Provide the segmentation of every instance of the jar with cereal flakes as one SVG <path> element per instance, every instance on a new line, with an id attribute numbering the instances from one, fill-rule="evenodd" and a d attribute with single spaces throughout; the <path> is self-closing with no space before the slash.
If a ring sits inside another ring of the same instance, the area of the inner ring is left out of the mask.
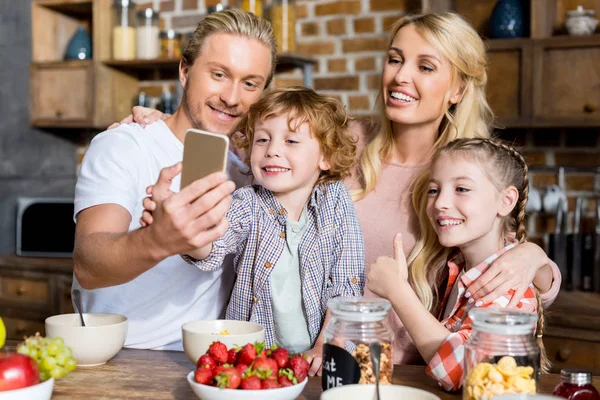
<path id="1" fill-rule="evenodd" d="M 351 384 L 366 384 L 375 383 L 375 376 L 370 358 L 369 344 L 373 342 L 379 342 L 381 346 L 380 373 L 380 384 L 391 384 L 393 368 L 392 341 L 393 335 L 386 322 L 388 312 L 391 306 L 389 301 L 381 299 L 347 298 L 340 297 L 332 299 L 329 303 L 331 311 L 331 320 L 324 333 L 322 384 L 323 391 L 333 387 Z"/>
<path id="2" fill-rule="evenodd" d="M 469 315 L 472 320 L 472 333 L 465 346 L 464 365 L 463 400 L 488 400 L 498 395 L 514 393 L 536 394 L 540 370 L 540 349 L 536 341 L 534 332 L 538 314 L 528 312 L 504 309 L 486 309 L 478 308 L 470 311 Z"/>

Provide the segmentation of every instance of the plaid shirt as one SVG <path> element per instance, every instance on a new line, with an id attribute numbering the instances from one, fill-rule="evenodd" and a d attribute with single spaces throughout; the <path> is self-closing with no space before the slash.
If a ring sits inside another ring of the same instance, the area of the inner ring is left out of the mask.
<path id="1" fill-rule="evenodd" d="M 269 279 L 272 270 L 284 250 L 287 213 L 272 192 L 258 185 L 242 187 L 234 192 L 232 205 L 226 215 L 230 225 L 223 237 L 215 241 L 209 257 L 198 261 L 184 255 L 185 260 L 206 271 L 219 269 L 226 255 L 235 253 L 234 266 L 237 276 L 225 318 L 256 322 L 265 327 L 265 338 L 268 346 L 274 344 L 274 327 Z M 302 299 L 308 322 L 310 338 L 313 346 L 320 333 L 327 309 L 328 299 L 340 296 L 362 296 L 365 283 L 364 252 L 363 238 L 352 200 L 344 183 L 339 182 L 317 185 L 309 198 L 307 209 L 307 226 L 299 245 L 300 273 L 302 284 Z"/>
<path id="2" fill-rule="evenodd" d="M 494 260 L 507 251 L 515 247 L 518 243 L 514 242 L 505 247 L 476 266 L 464 272 L 457 283 L 458 287 L 457 300 L 449 316 L 441 321 L 444 326 L 452 332 L 441 345 L 429 363 L 426 369 L 427 374 L 436 380 L 445 390 L 456 390 L 461 387 L 464 373 L 464 346 L 471 334 L 471 320 L 468 316 L 468 312 L 474 305 L 468 303 L 468 298 L 464 297 L 465 292 L 474 281 L 486 271 Z M 440 319 L 443 314 L 454 284 L 465 266 L 464 257 L 460 253 L 447 262 L 449 270 L 448 284 L 442 304 Z M 523 297 L 518 303 L 517 308 L 533 312 L 537 311 L 536 291 L 531 283 Z M 515 292 L 512 288 L 507 293 L 490 303 L 481 305 L 482 308 L 506 308 Z"/>

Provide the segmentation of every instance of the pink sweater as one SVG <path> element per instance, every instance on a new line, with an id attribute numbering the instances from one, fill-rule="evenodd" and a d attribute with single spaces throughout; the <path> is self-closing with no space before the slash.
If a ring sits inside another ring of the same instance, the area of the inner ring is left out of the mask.
<path id="1" fill-rule="evenodd" d="M 366 274 L 379 255 L 393 257 L 393 237 L 398 231 L 402 234 L 405 255 L 410 254 L 418 236 L 418 221 L 411 202 L 411 185 L 417 177 L 427 170 L 429 164 L 415 165 L 386 163 L 383 167 L 382 173 L 375 189 L 369 193 L 361 200 L 354 203 L 364 237 L 366 253 Z M 424 363 L 420 355 L 396 313 L 391 309 L 388 320 L 390 327 L 395 335 L 393 350 L 394 364 L 409 364 Z M 554 282 L 551 289 L 541 297 L 545 306 L 551 305 L 558 294 L 560 286 L 560 274 L 557 267 L 553 265 Z M 363 125 L 354 122 L 351 127 L 359 141 L 358 146 L 360 152 L 373 135 L 371 132 L 367 133 Z M 377 296 L 365 288 L 365 297 L 375 297 Z M 351 180 L 348 184 L 351 188 L 356 188 L 356 182 Z"/>

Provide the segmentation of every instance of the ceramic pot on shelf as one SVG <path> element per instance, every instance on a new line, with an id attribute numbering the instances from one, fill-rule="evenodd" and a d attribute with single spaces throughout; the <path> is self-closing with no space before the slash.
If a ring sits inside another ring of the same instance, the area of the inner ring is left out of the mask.
<path id="1" fill-rule="evenodd" d="M 567 11 L 567 19 L 565 23 L 569 35 L 574 36 L 585 36 L 592 35 L 595 31 L 599 20 L 594 18 L 595 12 L 594 10 L 585 10 L 581 5 L 575 10 Z"/>
<path id="2" fill-rule="evenodd" d="M 496 3 L 489 20 L 489 33 L 491 38 L 514 38 L 523 37 L 524 33 L 524 15 L 520 0 L 500 0 Z"/>

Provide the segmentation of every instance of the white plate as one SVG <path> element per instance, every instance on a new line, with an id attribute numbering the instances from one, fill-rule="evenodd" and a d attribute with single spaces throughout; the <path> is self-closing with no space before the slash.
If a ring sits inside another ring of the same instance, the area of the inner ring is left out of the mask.
<path id="1" fill-rule="evenodd" d="M 7 391 L 0 392 L 0 400 L 50 400 L 52 395 L 54 380 L 55 379 L 51 378 L 50 379 L 32 386 L 24 388 Z"/>
<path id="2" fill-rule="evenodd" d="M 187 379 L 193 391 L 199 399 L 204 400 L 294 400 L 298 398 L 302 392 L 308 380 L 308 377 L 301 383 L 288 387 L 264 390 L 221 389 L 216 387 L 200 384 L 194 381 L 194 370 L 187 375 Z"/>
<path id="3" fill-rule="evenodd" d="M 353 384 L 329 389 L 322 393 L 320 399 L 323 400 L 355 400 L 374 399 L 375 385 L 365 385 Z M 423 390 L 405 386 L 397 385 L 380 385 L 380 394 L 382 398 L 387 399 L 418 400 L 440 400 L 440 398 L 432 393 Z"/>

